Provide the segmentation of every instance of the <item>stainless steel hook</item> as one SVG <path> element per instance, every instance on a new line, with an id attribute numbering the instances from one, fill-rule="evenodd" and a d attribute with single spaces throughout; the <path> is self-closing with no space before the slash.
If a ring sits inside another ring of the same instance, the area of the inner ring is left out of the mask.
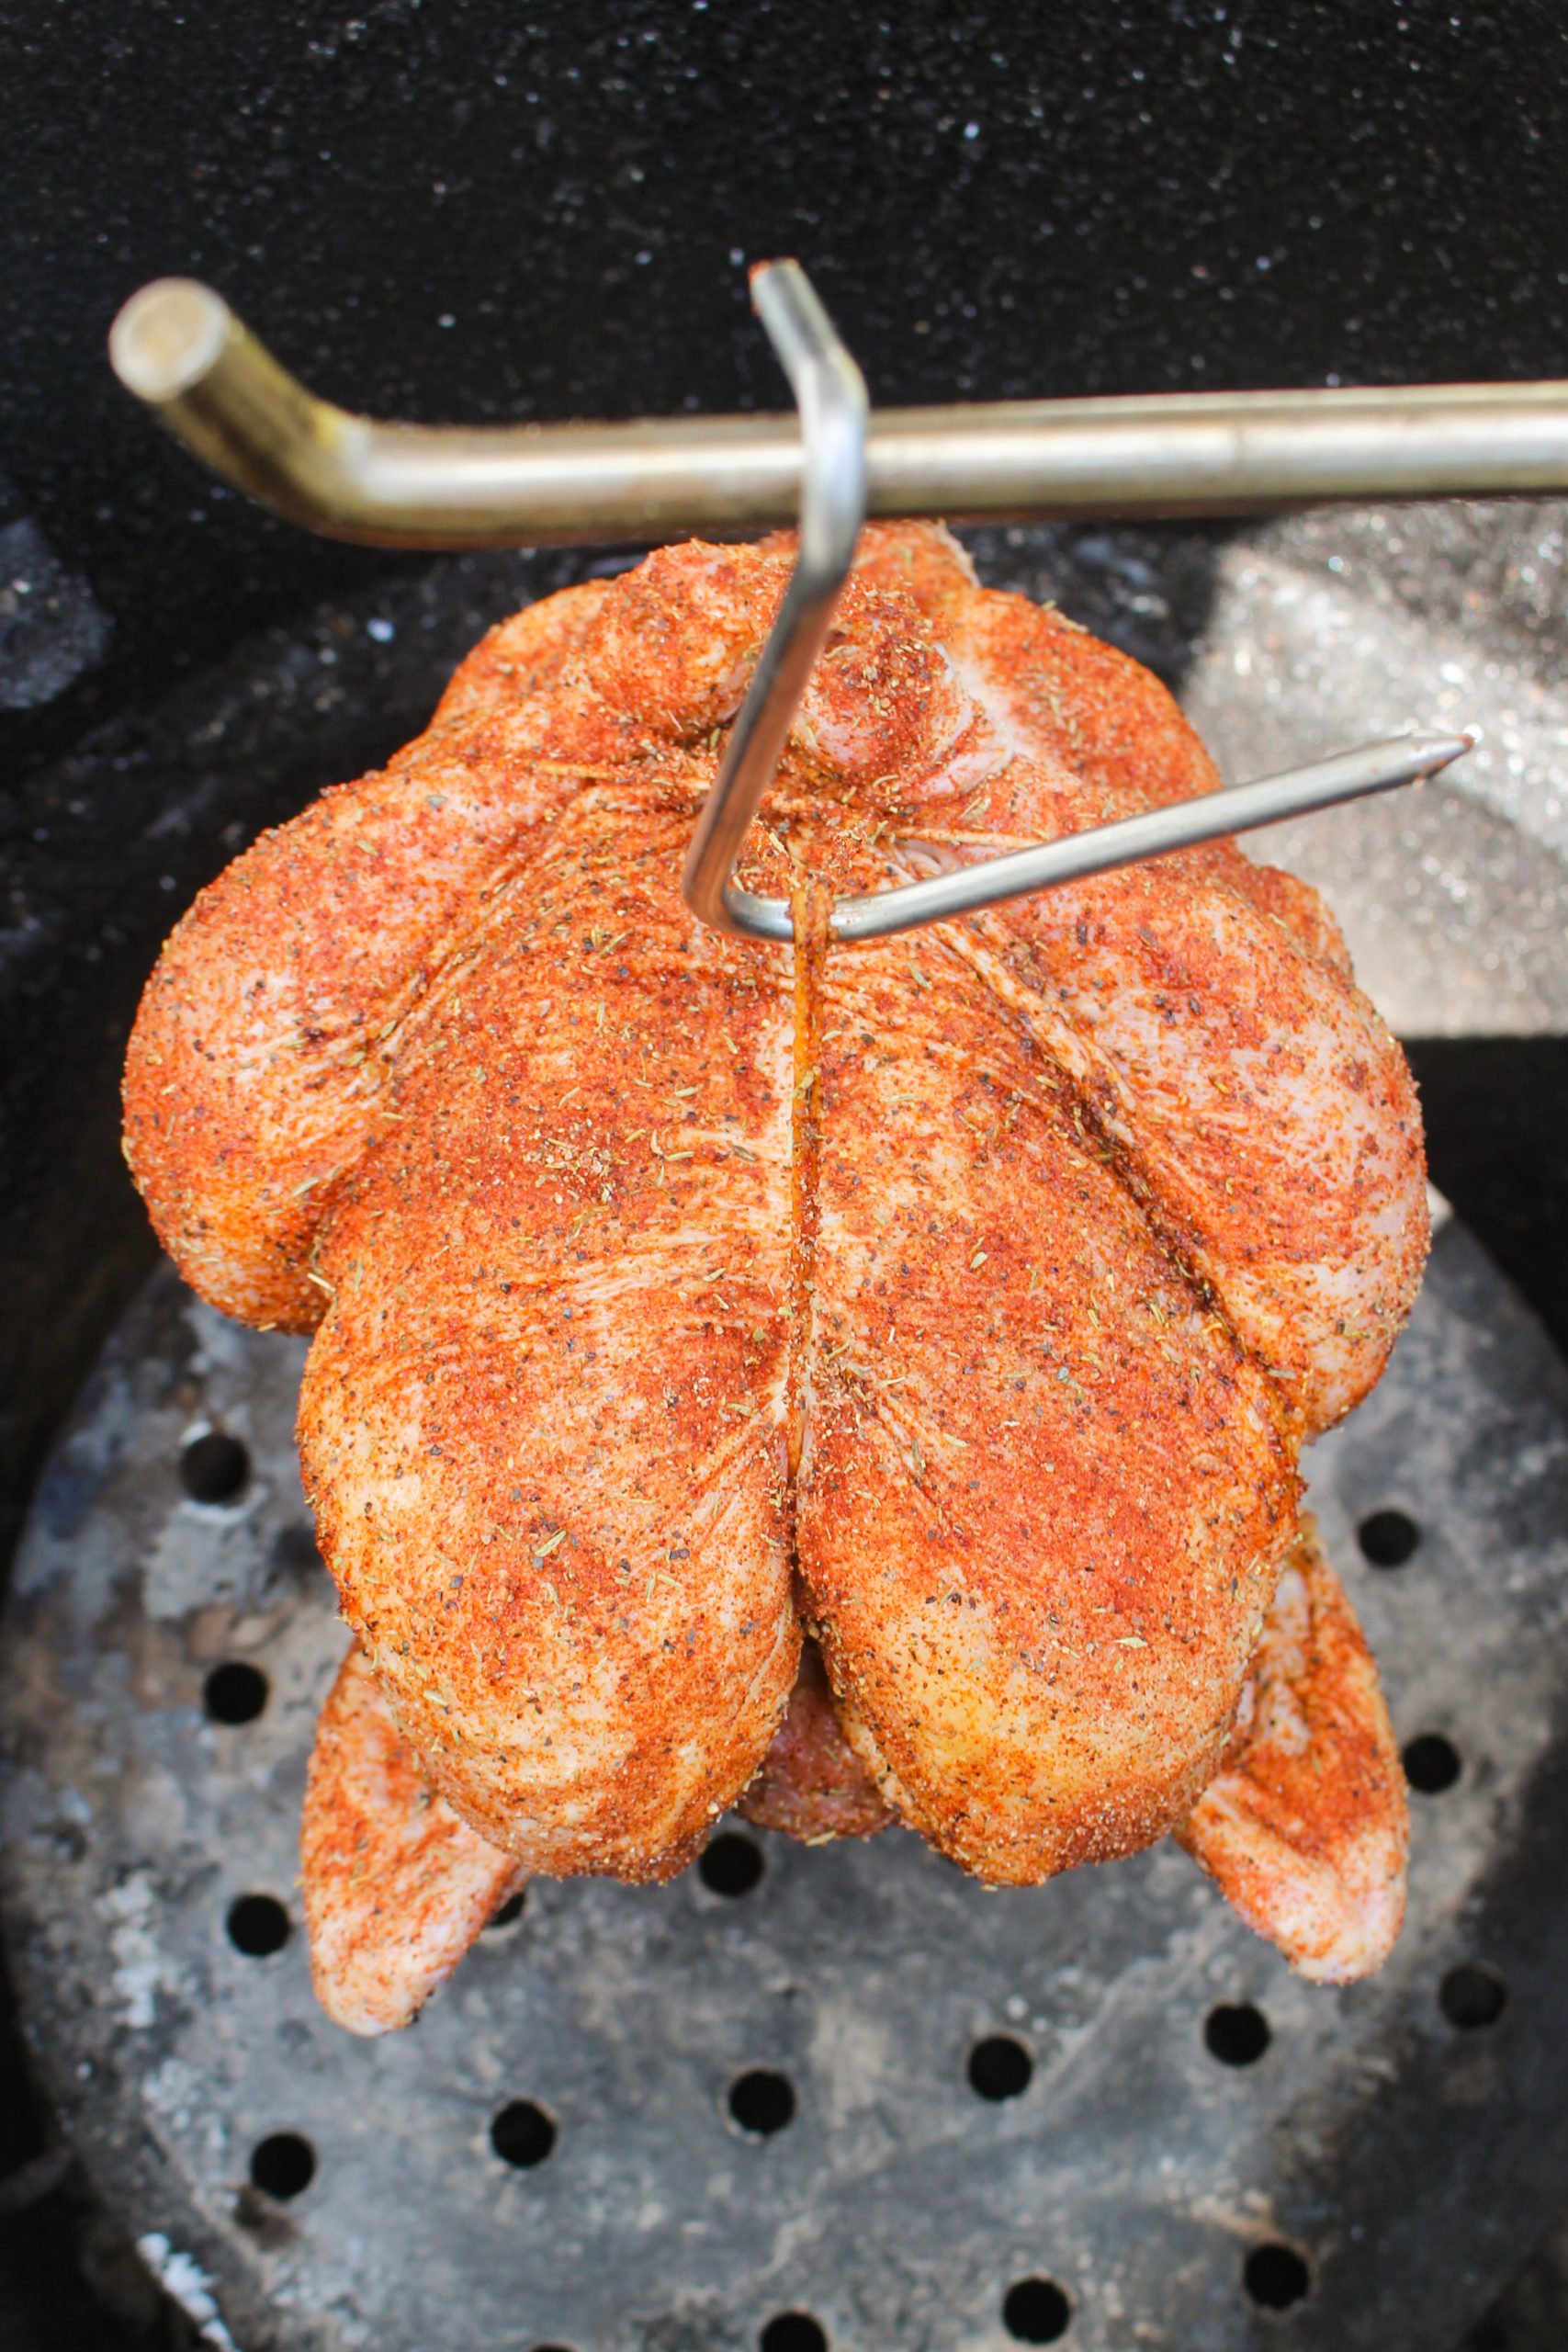
<path id="1" fill-rule="evenodd" d="M 865 438 L 869 407 L 863 379 L 798 264 L 785 260 L 759 267 L 750 280 L 753 302 L 796 396 L 805 447 L 797 561 L 734 726 L 714 787 L 705 804 L 682 876 L 682 894 L 689 908 L 711 927 L 739 935 L 776 939 L 793 937 L 793 920 L 787 901 L 760 898 L 739 888 L 730 879 L 745 834 L 775 773 L 793 718 L 851 568 L 865 506 Z"/>
<path id="2" fill-rule="evenodd" d="M 764 264 L 752 274 L 752 300 L 797 398 L 804 442 L 799 556 L 699 821 L 682 876 L 684 901 L 706 924 L 733 935 L 789 940 L 795 928 L 789 901 L 747 893 L 730 879 L 743 840 L 777 768 L 792 721 L 849 571 L 865 508 L 867 401 L 863 379 L 797 263 Z M 829 936 L 841 944 L 878 938 L 1424 778 L 1469 751 L 1472 738 L 1421 732 L 1373 743 L 1270 778 L 1157 808 L 1124 820 L 836 904 L 829 918 Z"/>

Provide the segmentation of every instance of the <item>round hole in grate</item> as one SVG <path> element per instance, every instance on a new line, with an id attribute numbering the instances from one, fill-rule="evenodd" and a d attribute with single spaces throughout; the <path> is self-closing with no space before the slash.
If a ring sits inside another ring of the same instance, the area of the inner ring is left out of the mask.
<path id="1" fill-rule="evenodd" d="M 303 1579 L 325 1570 L 311 1523 L 301 1521 L 287 1525 L 277 1530 L 267 1546 L 267 1566 L 283 1577 Z"/>
<path id="2" fill-rule="evenodd" d="M 1061 2287 L 1048 2278 L 1032 2277 L 1017 2281 L 1007 2292 L 1001 2312 L 1008 2333 L 1016 2340 L 1030 2344 L 1046 2344 L 1059 2341 L 1066 2333 L 1073 2313 L 1070 2300 Z"/>
<path id="3" fill-rule="evenodd" d="M 288 2200 L 303 2192 L 316 2174 L 316 2155 L 309 2141 L 296 2132 L 283 2132 L 265 2136 L 253 2150 L 250 2161 L 250 2177 L 255 2188 L 276 2200 Z"/>
<path id="4" fill-rule="evenodd" d="M 1264 2014 L 1250 2003 L 1221 2004 L 1209 2012 L 1204 2026 L 1204 2041 L 1211 2054 L 1228 2066 L 1240 2068 L 1256 2064 L 1269 2046 L 1272 2033 Z"/>
<path id="5" fill-rule="evenodd" d="M 1439 1984 L 1438 1998 L 1443 2014 L 1450 2023 L 1463 2030 L 1476 2030 L 1491 2026 L 1500 2018 L 1507 2002 L 1507 1985 L 1499 1972 L 1481 1962 L 1461 1962 L 1446 1973 Z"/>
<path id="6" fill-rule="evenodd" d="M 180 1458 L 180 1479 L 187 1497 L 200 1503 L 218 1506 L 234 1501 L 243 1493 L 250 1475 L 250 1456 L 243 1443 L 227 1433 L 214 1430 L 195 1438 L 183 1448 Z"/>
<path id="7" fill-rule="evenodd" d="M 502 1903 L 486 1923 L 487 1929 L 501 1929 L 512 1925 L 522 1916 L 525 1905 L 525 1889 L 519 1889 Z"/>
<path id="8" fill-rule="evenodd" d="M 699 1859 L 699 1877 L 713 1893 L 735 1899 L 751 1891 L 761 1880 L 764 1865 L 761 1850 L 750 1838 L 727 1831 L 713 1838 Z"/>
<path id="9" fill-rule="evenodd" d="M 799 2311 L 786 2311 L 776 2315 L 764 2325 L 759 2337 L 760 2352 L 828 2352 L 829 2337 L 821 2324 L 809 2314 Z"/>
<path id="10" fill-rule="evenodd" d="M 227 1725 L 240 1725 L 255 1720 L 263 1712 L 269 1693 L 266 1677 L 255 1667 L 242 1661 L 229 1661 L 215 1668 L 208 1674 L 202 1690 L 205 1711 L 213 1722 Z"/>
<path id="11" fill-rule="evenodd" d="M 1265 2310 L 1286 2311 L 1304 2299 L 1311 2290 L 1311 2274 L 1306 2261 L 1293 2246 L 1273 2241 L 1257 2246 L 1247 2255 L 1243 2272 L 1244 2284 L 1249 2299 Z"/>
<path id="12" fill-rule="evenodd" d="M 552 2153 L 558 2138 L 558 2127 L 553 2118 L 536 2102 L 525 2099 L 508 2102 L 493 2116 L 490 2134 L 492 2149 L 505 2163 L 516 2168 L 530 2169 L 545 2162 Z"/>
<path id="13" fill-rule="evenodd" d="M 1377 1510 L 1361 1521 L 1358 1528 L 1358 1539 L 1364 1556 L 1372 1566 L 1387 1570 L 1398 1569 L 1409 1561 L 1420 1543 L 1420 1528 L 1404 1511 L 1392 1508 Z"/>
<path id="14" fill-rule="evenodd" d="M 241 1953 L 253 1958 L 267 1957 L 280 1951 L 289 1939 L 290 1923 L 287 1910 L 276 1898 L 265 1894 L 253 1894 L 239 1897 L 230 1907 L 226 1924 L 230 1940 Z"/>
<path id="15" fill-rule="evenodd" d="M 966 2071 L 971 2086 L 984 2099 L 998 2102 L 1019 2097 L 1028 2086 L 1033 2073 L 1033 2057 L 1024 2045 L 1011 2036 L 995 2035 L 983 2039 L 971 2050 Z"/>
<path id="16" fill-rule="evenodd" d="M 1429 1795 L 1440 1793 L 1452 1787 L 1460 1778 L 1462 1759 L 1454 1745 L 1441 1734 L 1424 1734 L 1413 1738 L 1401 1752 L 1408 1784 L 1418 1792 Z"/>
<path id="17" fill-rule="evenodd" d="M 731 2086 L 728 2102 L 730 2113 L 737 2124 L 749 2134 L 761 2137 L 771 2136 L 786 2127 L 795 2117 L 796 2102 L 793 2086 L 786 2075 L 773 2070 L 751 2069 L 739 2076 Z"/>

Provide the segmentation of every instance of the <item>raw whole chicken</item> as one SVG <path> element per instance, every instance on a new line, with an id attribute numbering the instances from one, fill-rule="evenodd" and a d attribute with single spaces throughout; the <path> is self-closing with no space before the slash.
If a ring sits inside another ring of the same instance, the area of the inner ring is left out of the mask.
<path id="1" fill-rule="evenodd" d="M 164 1245 L 204 1297 L 251 1324 L 314 1331 L 299 1413 L 306 1486 L 355 1644 L 321 1716 L 306 1805 L 303 1882 L 319 1994 L 352 2030 L 403 2024 L 527 1872 L 662 1880 L 686 1867 L 728 1807 L 807 1839 L 907 1824 L 983 1881 L 1024 1884 L 1178 1834 L 1246 1917 L 1311 1978 L 1344 1982 L 1379 1965 L 1401 1922 L 1406 1835 L 1403 1777 L 1369 1652 L 1298 1505 L 1297 1453 L 1376 1382 L 1418 1284 L 1427 1234 L 1420 1125 L 1410 1076 L 1314 892 L 1222 842 L 867 947 L 825 948 L 830 901 L 1215 787 L 1205 752 L 1156 681 L 1051 609 L 979 588 L 962 549 L 935 526 L 868 528 L 739 878 L 794 901 L 795 948 L 722 938 L 687 914 L 678 883 L 692 829 L 791 569 L 792 542 L 667 548 L 621 577 L 564 591 L 496 628 L 460 668 L 423 737 L 262 838 L 200 897 L 166 945 L 135 1024 L 125 1083 L 127 1155 Z"/>

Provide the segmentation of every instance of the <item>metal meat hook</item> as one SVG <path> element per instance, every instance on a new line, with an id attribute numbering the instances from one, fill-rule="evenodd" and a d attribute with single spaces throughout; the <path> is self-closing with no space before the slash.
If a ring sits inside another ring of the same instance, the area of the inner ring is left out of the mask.
<path id="1" fill-rule="evenodd" d="M 778 260 L 751 272 L 752 300 L 795 391 L 802 435 L 782 417 L 679 418 L 625 424 L 434 428 L 377 423 L 320 401 L 279 366 L 211 289 L 191 280 L 160 280 L 135 294 L 115 321 L 109 348 L 118 376 L 203 462 L 254 497 L 310 527 L 378 545 L 428 546 L 541 544 L 750 529 L 799 514 L 800 554 L 696 833 L 682 883 L 688 905 L 717 930 L 775 940 L 792 935 L 788 906 L 739 890 L 730 878 L 745 833 L 773 775 L 867 514 L 981 516 L 1242 513 L 1360 496 L 1519 495 L 1568 487 L 1568 382 L 994 403 L 869 414 L 863 380 L 798 265 Z M 837 906 L 829 926 L 838 941 L 867 940 L 1429 775 L 1470 748 L 1470 738 L 1420 733 Z"/>
<path id="2" fill-rule="evenodd" d="M 868 402 L 863 380 L 798 263 L 787 259 L 760 266 L 750 278 L 753 303 L 796 396 L 804 443 L 798 555 L 785 594 L 757 665 L 695 832 L 682 880 L 684 902 L 707 925 L 734 935 L 779 941 L 794 937 L 790 902 L 746 892 L 730 878 L 744 839 L 776 770 L 793 719 L 848 573 L 866 507 Z M 1379 741 L 1264 780 L 1207 795 L 904 886 L 837 902 L 829 918 L 829 937 L 844 944 L 878 938 L 1424 778 L 1472 749 L 1471 736 L 1420 732 Z"/>

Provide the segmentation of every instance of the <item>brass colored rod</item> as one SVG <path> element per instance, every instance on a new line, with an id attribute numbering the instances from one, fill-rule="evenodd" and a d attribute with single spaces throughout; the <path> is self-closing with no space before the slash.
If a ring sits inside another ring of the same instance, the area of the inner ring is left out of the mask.
<path id="1" fill-rule="evenodd" d="M 367 543 L 428 548 L 650 541 L 794 523 L 800 507 L 801 428 L 795 415 L 705 417 L 468 429 L 374 423 L 316 399 L 274 360 L 212 290 L 192 280 L 168 279 L 142 288 L 115 320 L 110 352 L 118 377 L 209 468 L 264 504 L 318 532 Z M 1348 501 L 1568 493 L 1568 382 L 1540 382 L 1023 401 L 885 411 L 871 415 L 867 443 L 868 512 L 962 521 L 1246 514 Z"/>

